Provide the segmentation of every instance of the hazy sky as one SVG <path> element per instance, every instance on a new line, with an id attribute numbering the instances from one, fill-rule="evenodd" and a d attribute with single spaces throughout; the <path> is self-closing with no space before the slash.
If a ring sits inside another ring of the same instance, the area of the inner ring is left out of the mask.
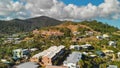
<path id="1" fill-rule="evenodd" d="M 8 20 L 12 19 L 17 18 L 23 19 L 28 18 L 39 16 L 47 16 L 58 19 L 63 20 L 90 20 L 95 19 L 99 21 L 105 22 L 111 25 L 113 25 L 117 27 L 120 27 L 120 0 L 0 0 L 0 19 L 3 20 Z"/>

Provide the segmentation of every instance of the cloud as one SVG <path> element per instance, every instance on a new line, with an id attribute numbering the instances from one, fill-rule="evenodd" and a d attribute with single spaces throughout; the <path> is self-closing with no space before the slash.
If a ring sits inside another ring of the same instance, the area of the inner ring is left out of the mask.
<path id="1" fill-rule="evenodd" d="M 120 2 L 117 0 L 104 0 L 104 3 L 100 4 L 101 5 L 96 6 L 90 3 L 88 5 L 84 6 L 78 6 L 73 4 L 69 4 L 67 5 L 60 1 L 56 0 L 18 0 L 15 2 L 12 0 L 0 0 L 0 18 L 2 17 L 4 19 L 23 18 L 22 19 L 33 17 L 39 16 L 43 16 L 42 15 L 51 17 L 62 20 L 68 19 L 71 20 L 79 20 L 94 19 L 99 18 L 114 19 L 118 19 L 120 16 Z"/>
<path id="2" fill-rule="evenodd" d="M 13 0 L 0 0 L 0 19 L 9 20 L 9 19 L 20 18 L 26 18 L 30 16 L 29 14 L 29 10 L 26 10 L 25 5 L 24 6 L 23 2 L 19 2 L 19 1 L 14 2 Z"/>

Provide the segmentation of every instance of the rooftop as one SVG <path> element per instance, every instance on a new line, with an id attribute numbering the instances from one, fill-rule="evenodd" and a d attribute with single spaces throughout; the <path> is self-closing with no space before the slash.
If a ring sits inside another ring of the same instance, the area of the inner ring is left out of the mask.
<path id="1" fill-rule="evenodd" d="M 18 68 L 38 68 L 39 66 L 37 63 L 33 62 L 25 62 L 27 63 L 23 63 L 15 67 Z"/>
<path id="2" fill-rule="evenodd" d="M 69 55 L 69 58 L 68 56 L 66 61 L 63 62 L 66 63 L 77 63 L 82 57 L 82 53 L 78 52 L 73 52 L 73 53 Z"/>
<path id="3" fill-rule="evenodd" d="M 44 51 L 37 54 L 32 57 L 35 58 L 39 58 L 41 56 L 46 56 L 50 58 L 54 57 L 56 54 L 57 53 L 61 51 L 61 49 L 65 48 L 65 46 L 61 45 L 60 46 L 56 47 L 58 46 L 52 46 L 46 50 L 44 50 Z"/>
<path id="4" fill-rule="evenodd" d="M 106 68 L 119 68 L 115 65 L 108 65 L 110 66 Z"/>

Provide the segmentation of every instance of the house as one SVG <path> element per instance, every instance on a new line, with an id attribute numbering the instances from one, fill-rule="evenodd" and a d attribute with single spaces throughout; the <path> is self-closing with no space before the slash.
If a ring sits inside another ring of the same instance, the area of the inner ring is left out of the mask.
<path id="1" fill-rule="evenodd" d="M 111 37 L 107 34 L 102 34 L 104 35 L 96 36 L 96 38 L 100 40 L 105 39 L 109 39 Z"/>
<path id="2" fill-rule="evenodd" d="M 38 64 L 34 62 L 27 62 L 23 63 L 19 65 L 12 67 L 15 68 L 39 68 L 40 67 L 39 64 Z"/>
<path id="3" fill-rule="evenodd" d="M 116 41 L 109 41 L 108 45 L 109 43 L 109 46 L 112 46 L 116 48 L 117 44 Z"/>
<path id="4" fill-rule="evenodd" d="M 81 32 L 75 31 L 73 31 L 73 35 L 79 35 L 80 33 Z"/>
<path id="5" fill-rule="evenodd" d="M 108 39 L 110 36 L 107 34 L 103 34 L 103 37 L 104 39 Z"/>
<path id="6" fill-rule="evenodd" d="M 14 38 L 11 37 L 7 38 L 4 42 L 4 43 L 8 43 L 19 44 L 21 42 L 20 39 L 21 38 Z"/>
<path id="7" fill-rule="evenodd" d="M 71 44 L 70 49 L 80 50 L 81 49 L 80 45 L 72 45 Z"/>
<path id="8" fill-rule="evenodd" d="M 8 61 L 6 60 L 8 59 L 1 59 L 1 62 L 7 64 L 11 63 Z"/>
<path id="9" fill-rule="evenodd" d="M 96 54 L 100 57 L 104 57 L 106 55 L 101 51 L 96 51 Z"/>
<path id="10" fill-rule="evenodd" d="M 29 55 L 30 51 L 27 49 L 16 49 L 14 50 L 13 51 L 13 59 L 15 60 L 25 57 L 26 59 L 27 55 Z"/>
<path id="11" fill-rule="evenodd" d="M 70 49 L 80 50 L 85 49 L 91 50 L 95 48 L 90 44 L 86 44 L 84 45 L 72 45 L 71 44 Z"/>
<path id="12" fill-rule="evenodd" d="M 82 57 L 82 53 L 80 52 L 72 52 L 72 55 L 71 53 L 63 63 L 63 65 L 68 67 L 69 68 L 79 68 L 81 66 L 78 65 L 79 59 L 80 61 Z"/>
<path id="13" fill-rule="evenodd" d="M 102 40 L 103 38 L 103 36 L 96 36 L 97 39 Z"/>
<path id="14" fill-rule="evenodd" d="M 44 51 L 37 54 L 33 56 L 30 60 L 32 62 L 37 62 L 44 66 L 49 65 L 53 65 L 53 64 L 58 57 L 64 53 L 64 50 L 65 46 L 61 45 L 59 46 L 52 46 L 46 50 L 44 50 Z"/>
<path id="15" fill-rule="evenodd" d="M 49 65 L 44 68 L 67 68 L 69 67 L 63 66 L 53 66 Z"/>
<path id="16" fill-rule="evenodd" d="M 117 55 L 118 58 L 120 58 L 120 52 L 118 52 Z"/>
<path id="17" fill-rule="evenodd" d="M 109 56 L 113 55 L 114 51 L 112 50 L 104 50 L 102 51 L 106 54 L 105 55 Z"/>
<path id="18" fill-rule="evenodd" d="M 90 55 L 91 59 L 92 58 L 98 57 L 97 56 L 93 54 L 94 55 Z"/>
<path id="19" fill-rule="evenodd" d="M 94 34 L 94 32 L 90 31 L 86 31 L 86 35 L 89 36 L 93 36 Z"/>
<path id="20" fill-rule="evenodd" d="M 110 66 L 106 68 L 119 68 L 115 65 L 108 65 Z"/>
<path id="21" fill-rule="evenodd" d="M 39 50 L 36 48 L 31 48 L 30 51 L 33 52 Z"/>
<path id="22" fill-rule="evenodd" d="M 90 50 L 95 48 L 90 44 L 86 44 L 84 45 L 80 45 L 83 49 L 87 49 Z"/>

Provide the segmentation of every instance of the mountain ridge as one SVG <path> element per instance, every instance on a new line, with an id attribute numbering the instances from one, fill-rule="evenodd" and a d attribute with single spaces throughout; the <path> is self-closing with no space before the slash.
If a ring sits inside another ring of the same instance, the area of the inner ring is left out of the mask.
<path id="1" fill-rule="evenodd" d="M 62 23 L 63 22 L 49 17 L 43 16 L 39 16 L 41 17 L 32 18 L 23 20 L 19 19 L 15 19 L 8 21 L 0 21 L 0 25 L 1 23 L 0 27 L 1 31 L 0 29 L 0 33 L 9 33 L 10 34 L 18 32 L 28 32 L 33 30 L 36 29 L 44 27 L 53 26 L 58 25 Z"/>

